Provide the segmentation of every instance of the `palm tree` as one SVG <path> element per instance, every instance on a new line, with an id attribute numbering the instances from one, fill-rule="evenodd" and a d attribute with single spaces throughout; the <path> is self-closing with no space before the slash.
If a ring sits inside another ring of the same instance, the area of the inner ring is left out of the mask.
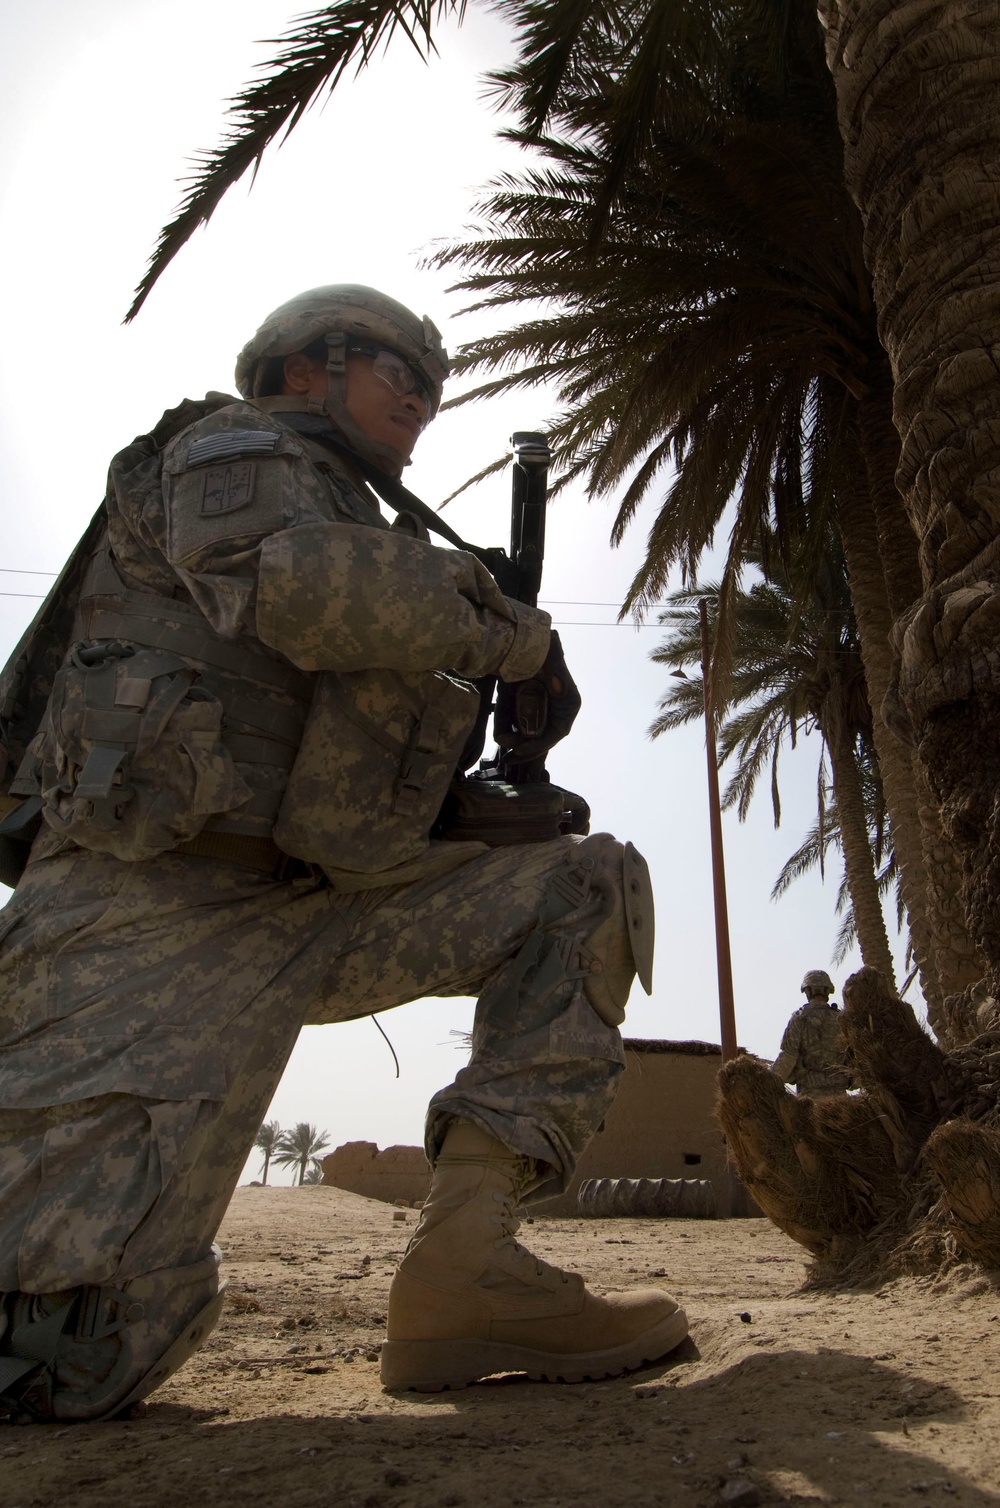
<path id="1" fill-rule="evenodd" d="M 605 243 L 592 250 L 588 237 L 602 166 L 598 150 L 572 141 L 551 148 L 554 166 L 500 186 L 481 208 L 487 234 L 442 253 L 437 260 L 469 268 L 459 285 L 485 307 L 543 300 L 556 312 L 500 332 L 461 353 L 461 368 L 501 372 L 469 397 L 544 378 L 557 383 L 565 406 L 551 433 L 571 475 L 585 474 L 592 496 L 626 485 L 614 536 L 619 537 L 668 463 L 675 467 L 651 530 L 647 555 L 625 605 L 642 608 L 661 594 L 673 566 L 693 575 L 735 489 L 736 511 L 720 605 L 722 662 L 731 641 L 728 612 L 744 556 L 776 526 L 771 552 L 781 559 L 804 530 L 820 540 L 831 517 L 841 534 L 872 703 L 880 709 L 891 684 L 893 618 L 919 591 L 915 541 L 892 478 L 898 451 L 891 421 L 889 367 L 877 342 L 868 288 L 850 281 L 860 264 L 859 226 L 845 208 L 837 140 L 817 151 L 810 124 L 777 116 L 767 135 L 758 120 L 721 114 L 714 124 L 701 111 L 623 186 Z M 913 755 L 878 716 L 874 728 L 914 944 L 932 1020 L 941 1025 L 941 999 L 979 977 L 973 949 L 955 912 L 957 864 Z"/>
<path id="2" fill-rule="evenodd" d="M 895 895 L 897 927 L 903 928 L 906 917 L 899 892 L 898 872 L 888 838 L 885 813 L 877 765 L 864 760 L 865 748 L 860 748 L 863 795 L 869 816 L 869 841 L 875 862 L 878 892 L 884 902 Z M 771 890 L 771 898 L 777 900 L 802 876 L 816 868 L 824 875 L 828 850 L 841 848 L 840 823 L 835 801 L 828 803 L 824 798 L 818 820 L 808 831 L 800 846 L 784 864 Z M 842 920 L 832 953 L 832 963 L 842 965 L 852 948 L 861 944 L 845 872 L 838 889 L 835 910 Z"/>
<path id="3" fill-rule="evenodd" d="M 891 359 L 895 385 L 895 421 L 902 440 L 899 482 L 920 543 L 926 591 L 899 627 L 899 701 L 942 807 L 947 827 L 965 855 L 966 911 L 995 992 L 1000 980 L 1000 874 L 995 859 L 1000 807 L 1000 685 L 995 626 L 1000 594 L 1000 519 L 996 483 L 1000 443 L 996 421 L 997 298 L 1000 275 L 995 185 L 1000 164 L 1000 126 L 994 87 L 1000 62 L 1000 18 L 995 4 L 933 4 L 917 13 L 887 0 L 822 0 L 828 55 L 837 90 L 848 186 L 861 211 L 882 339 Z"/>
<path id="4" fill-rule="evenodd" d="M 324 1173 L 322 1165 L 319 1160 L 315 1160 L 309 1167 L 302 1178 L 300 1180 L 300 1184 L 316 1185 L 324 1183 Z"/>
<path id="5" fill-rule="evenodd" d="M 819 830 L 823 831 L 832 790 L 854 925 L 864 961 L 893 979 L 893 964 L 882 911 L 876 860 L 885 833 L 880 788 L 872 743 L 872 717 L 845 575 L 839 554 L 832 548 L 816 575 L 809 602 L 798 608 L 788 578 L 781 574 L 738 591 L 733 602 L 734 635 L 733 668 L 726 697 L 717 707 L 722 720 L 719 732 L 720 765 L 732 759 L 736 766 L 723 798 L 723 807 L 736 806 L 743 821 L 761 776 L 769 767 L 775 825 L 780 823 L 779 762 L 782 749 L 795 744 L 800 732 L 819 731 L 823 743 L 818 774 Z M 697 663 L 701 657 L 699 601 L 717 602 L 718 587 L 708 586 L 673 593 L 659 621 L 674 631 L 651 655 L 656 662 L 676 666 Z M 700 717 L 704 706 L 701 676 L 676 680 L 661 702 L 661 712 L 650 730 L 653 737 Z"/>
<path id="6" fill-rule="evenodd" d="M 569 304 L 560 332 L 528 325 L 467 352 L 468 368 L 528 358 L 528 369 L 480 392 L 543 376 L 558 381 L 576 415 L 563 434 L 563 459 L 588 474 L 591 492 L 608 491 L 636 464 L 639 472 L 619 511 L 617 538 L 666 460 L 677 460 L 683 473 L 664 501 L 628 606 L 651 601 L 675 559 L 692 569 L 738 479 L 744 496 L 720 608 L 720 652 L 725 660 L 729 598 L 742 550 L 753 540 L 762 511 L 774 504 L 780 543 L 800 506 L 800 471 L 809 467 L 813 420 L 819 441 L 856 427 L 861 451 L 859 485 L 839 488 L 840 522 L 873 704 L 880 709 L 891 682 L 890 628 L 921 590 L 914 534 L 903 514 L 893 476 L 900 456 L 891 413 L 891 376 L 877 335 L 857 213 L 845 190 L 832 87 L 812 0 L 650 0 L 613 10 L 582 0 L 485 0 L 512 23 L 519 51 L 515 65 L 492 80 L 496 96 L 515 108 L 524 144 L 537 143 L 577 179 L 557 182 L 548 225 L 520 225 L 525 202 L 492 201 L 504 234 L 454 252 L 486 270 L 466 283 L 497 305 L 535 297 Z M 175 221 L 166 227 L 131 314 L 194 228 L 208 219 L 221 196 L 308 107 L 398 30 L 426 54 L 444 17 L 463 17 L 466 0 L 338 0 L 296 22 L 276 56 L 231 104 L 228 132 L 219 148 L 206 154 Z M 930 1009 L 976 974 L 973 951 L 954 912 L 957 865 L 911 752 L 876 718 L 875 731 L 911 926 Z M 583 422 L 582 395 L 593 390 L 593 365 L 575 366 L 569 341 L 589 338 L 612 402 Z M 623 300 L 600 298 L 608 279 L 640 280 L 630 310 L 653 341 L 625 346 L 632 329 L 617 322 Z M 618 380 L 622 346 L 647 356 L 644 384 Z"/>
<path id="7" fill-rule="evenodd" d="M 753 74 L 798 85 L 801 102 L 815 89 L 815 78 L 796 78 L 794 60 L 804 33 L 816 49 L 816 12 L 806 1 L 740 0 L 721 6 L 710 0 L 646 0 L 613 9 L 590 0 L 480 0 L 485 9 L 500 13 L 511 25 L 517 49 L 517 65 L 490 80 L 496 97 L 515 108 L 525 137 L 536 140 L 573 90 L 586 83 L 603 99 L 602 130 L 607 152 L 591 224 L 599 233 L 620 188 L 647 147 L 653 131 L 671 119 L 677 105 L 700 91 L 703 78 L 719 82 L 731 71 L 734 46 L 741 54 L 740 81 Z M 353 65 L 358 71 L 399 31 L 425 59 L 434 51 L 434 32 L 448 17 L 463 21 L 468 0 L 334 0 L 292 23 L 275 55 L 257 69 L 257 77 L 230 101 L 221 145 L 203 153 L 174 220 L 165 227 L 128 317 L 133 318 L 164 269 L 198 227 L 207 222 L 225 193 L 249 171 L 256 171 L 267 148 L 290 133 L 314 103 L 337 87 Z"/>
<path id="8" fill-rule="evenodd" d="M 297 1167 L 299 1171 L 298 1185 L 305 1183 L 307 1170 L 311 1162 L 317 1159 L 319 1152 L 329 1145 L 329 1133 L 320 1131 L 311 1123 L 300 1122 L 292 1129 L 281 1132 L 277 1145 L 278 1149 L 274 1159 L 276 1165 Z"/>
<path id="9" fill-rule="evenodd" d="M 885 396 L 892 391 L 894 421 L 902 440 L 897 476 L 920 553 L 921 581 L 913 577 L 913 541 L 895 548 L 891 526 L 899 513 L 885 456 L 867 490 L 837 485 L 838 507 L 861 513 L 873 527 L 871 603 L 878 599 L 879 571 L 891 614 L 905 613 L 895 635 L 901 658 L 892 722 L 913 740 L 948 831 L 929 838 L 964 854 L 968 926 L 988 963 L 988 985 L 1000 994 L 1000 753 L 1000 665 L 994 628 L 1000 596 L 1000 507 L 997 502 L 995 314 L 1000 266 L 994 187 L 1000 172 L 1000 122 L 994 102 L 1000 32 L 996 0 L 934 0 L 917 7 L 894 0 L 820 0 L 846 153 L 846 181 L 864 224 L 863 255 L 851 247 L 850 286 L 867 291 L 867 266 L 891 372 L 860 369 L 857 423 L 869 472 L 873 450 L 864 436 L 896 445 Z M 673 105 L 734 74 L 729 62 L 742 49 L 751 77 L 819 108 L 825 88 L 818 76 L 804 82 L 787 64 L 811 24 L 809 0 L 739 0 L 723 7 L 705 0 L 642 0 L 617 8 L 586 0 L 482 0 L 511 20 L 520 45 L 519 64 L 496 86 L 518 110 L 525 139 L 535 139 L 558 118 L 561 90 L 604 103 L 597 127 L 582 115 L 569 128 L 600 139 L 599 167 L 582 252 L 605 249 L 622 190 L 671 124 Z M 442 18 L 464 12 L 465 0 L 338 0 L 296 24 L 271 68 L 236 98 L 223 145 L 207 155 L 174 223 L 166 228 L 131 312 L 193 229 L 208 219 L 220 198 L 354 61 L 362 65 L 397 28 L 425 53 Z M 865 554 L 852 527 L 842 535 L 872 700 L 882 705 L 876 642 L 861 593 Z M 795 451 L 770 443 L 788 390 L 743 384 L 763 419 L 763 435 L 743 453 L 759 472 L 774 455 L 790 466 L 795 502 Z M 959 1136 L 953 1166 L 976 1171 L 975 1224 L 986 1228 L 981 1191 L 1000 1184 L 1000 1146 L 970 1148 Z M 875 1032 L 877 987 L 865 979 L 858 988 L 858 1028 Z M 894 837 L 905 877 L 917 870 L 903 821 Z M 899 805 L 882 739 L 882 769 L 893 817 Z M 710 392 L 703 388 L 690 412 L 699 422 L 711 419 Z M 774 203 L 771 221 L 794 221 L 799 201 Z M 661 453 L 644 457 L 648 478 L 672 452 L 664 435 Z M 935 1165 L 948 1190 L 955 1183 L 944 1146 Z M 889 1101 L 879 1123 L 905 1124 L 906 1113 Z M 921 1205 L 904 1186 L 905 1223 Z M 750 1065 L 738 1060 L 727 1069 L 734 1084 Z M 724 475 L 720 429 L 712 468 Z M 913 1159 L 927 1133 L 914 1124 Z M 610 371 L 624 347 L 608 342 Z M 824 308 L 830 290 L 817 286 L 813 301 Z M 865 1104 L 863 1134 L 876 1134 Z M 629 413 L 617 410 L 626 441 Z M 730 310 L 736 328 L 742 311 L 738 300 Z M 865 398 L 882 398 L 866 417 Z M 926 785 L 916 801 L 932 805 Z M 764 1122 L 743 1114 L 743 1128 Z"/>
<path id="10" fill-rule="evenodd" d="M 261 1151 L 264 1156 L 264 1162 L 262 1174 L 262 1184 L 266 1186 L 270 1163 L 280 1143 L 283 1134 L 278 1121 L 274 1120 L 262 1124 L 254 1140 L 254 1148 Z"/>

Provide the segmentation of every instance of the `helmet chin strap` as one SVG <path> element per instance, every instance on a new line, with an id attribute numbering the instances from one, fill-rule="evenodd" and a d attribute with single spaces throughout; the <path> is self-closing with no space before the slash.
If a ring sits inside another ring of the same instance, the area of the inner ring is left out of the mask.
<path id="1" fill-rule="evenodd" d="M 388 443 L 371 440 L 348 412 L 346 405 L 347 392 L 346 337 L 342 331 L 326 334 L 328 354 L 327 367 L 327 391 L 325 397 L 309 397 L 306 403 L 306 412 L 318 416 L 326 416 L 344 435 L 354 450 L 390 477 L 398 478 L 409 461 L 409 457 Z"/>

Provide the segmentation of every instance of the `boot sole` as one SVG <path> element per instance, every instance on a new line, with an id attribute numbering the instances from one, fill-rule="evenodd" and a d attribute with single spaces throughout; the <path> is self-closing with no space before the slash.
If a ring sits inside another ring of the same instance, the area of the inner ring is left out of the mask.
<path id="1" fill-rule="evenodd" d="M 686 1314 L 680 1308 L 626 1344 L 597 1352 L 551 1353 L 524 1347 L 475 1339 L 439 1341 L 384 1341 L 381 1350 L 381 1383 L 387 1391 L 435 1392 L 463 1388 L 492 1374 L 525 1372 L 532 1381 L 574 1383 L 616 1376 L 660 1359 L 678 1346 L 689 1332 Z"/>

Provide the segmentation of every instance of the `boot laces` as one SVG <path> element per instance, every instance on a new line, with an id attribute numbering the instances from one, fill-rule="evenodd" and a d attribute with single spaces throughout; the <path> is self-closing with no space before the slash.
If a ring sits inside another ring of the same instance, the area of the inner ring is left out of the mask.
<path id="1" fill-rule="evenodd" d="M 500 1207 L 500 1212 L 494 1219 L 501 1229 L 501 1235 L 495 1243 L 495 1250 L 508 1247 L 518 1262 L 528 1260 L 534 1263 L 536 1277 L 542 1277 L 547 1273 L 556 1275 L 564 1284 L 570 1282 L 569 1275 L 530 1252 L 515 1239 L 521 1223 L 515 1211 L 521 1190 L 516 1184 L 507 1195 L 495 1191 L 492 1198 Z"/>

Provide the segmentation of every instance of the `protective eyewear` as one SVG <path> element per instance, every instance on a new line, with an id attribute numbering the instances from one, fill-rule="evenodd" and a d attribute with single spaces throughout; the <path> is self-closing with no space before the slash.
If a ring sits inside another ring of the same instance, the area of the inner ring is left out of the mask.
<path id="1" fill-rule="evenodd" d="M 431 397 L 427 384 L 399 354 L 388 348 L 372 344 L 352 342 L 347 347 L 349 352 L 374 357 L 372 372 L 386 383 L 398 397 L 404 397 L 415 393 L 430 410 Z"/>

